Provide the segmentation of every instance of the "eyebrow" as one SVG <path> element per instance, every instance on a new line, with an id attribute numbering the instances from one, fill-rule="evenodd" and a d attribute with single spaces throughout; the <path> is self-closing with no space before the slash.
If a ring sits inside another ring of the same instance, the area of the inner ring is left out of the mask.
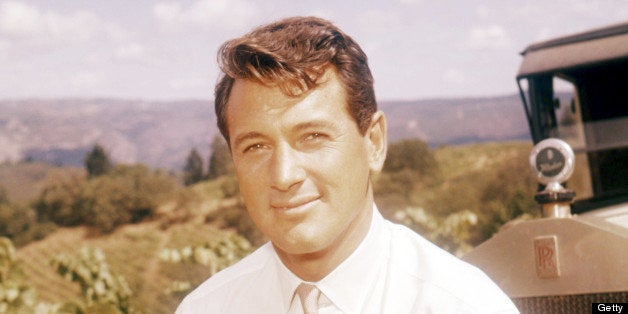
<path id="1" fill-rule="evenodd" d="M 237 136 L 234 141 L 234 147 L 238 147 L 241 143 L 247 140 L 259 138 L 263 138 L 265 136 L 264 135 L 258 132 L 254 131 L 250 132 L 248 132 L 244 134 Z"/>
<path id="2" fill-rule="evenodd" d="M 318 129 L 316 128 L 332 129 L 332 131 L 336 131 L 338 128 L 336 124 L 336 123 L 330 121 L 316 120 L 312 120 L 314 121 L 309 121 L 301 123 L 299 123 L 293 127 L 292 126 L 291 132 L 302 131 L 308 129 Z"/>
<path id="3" fill-rule="evenodd" d="M 320 120 L 314 120 L 312 121 L 308 121 L 296 124 L 290 130 L 290 132 L 297 132 L 309 129 L 316 129 L 321 128 L 334 131 L 338 131 L 338 127 L 335 122 L 331 122 Z M 266 138 L 266 136 L 259 132 L 255 131 L 251 131 L 238 136 L 234 140 L 234 147 L 238 147 L 245 141 L 253 139 Z"/>

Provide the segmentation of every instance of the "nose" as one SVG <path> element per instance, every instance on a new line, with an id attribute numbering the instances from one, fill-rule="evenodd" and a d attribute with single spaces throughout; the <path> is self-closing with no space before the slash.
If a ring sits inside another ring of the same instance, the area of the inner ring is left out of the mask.
<path id="1" fill-rule="evenodd" d="M 305 178 L 305 174 L 298 152 L 288 145 L 279 145 L 274 151 L 271 174 L 271 180 L 272 188 L 282 191 L 287 191 L 301 183 Z"/>

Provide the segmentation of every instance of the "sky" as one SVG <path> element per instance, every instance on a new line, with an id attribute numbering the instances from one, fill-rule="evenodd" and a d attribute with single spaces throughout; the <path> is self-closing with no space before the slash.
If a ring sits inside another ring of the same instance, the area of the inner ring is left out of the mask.
<path id="1" fill-rule="evenodd" d="M 329 19 L 357 41 L 369 57 L 369 63 L 375 79 L 376 96 L 380 100 L 410 100 L 431 98 L 499 96 L 516 93 L 515 77 L 521 60 L 520 52 L 531 43 L 611 24 L 628 22 L 628 0 L 539 0 L 529 1 L 507 0 L 404 0 L 348 1 L 330 0 L 308 1 L 278 0 L 259 1 L 247 0 L 189 0 L 181 1 L 117 0 L 99 1 L 55 0 L 8 1 L 0 0 L 0 99 L 112 97 L 163 101 L 187 99 L 213 99 L 213 87 L 218 77 L 215 52 L 223 41 L 247 32 L 256 26 L 285 17 L 297 15 L 313 15 Z"/>

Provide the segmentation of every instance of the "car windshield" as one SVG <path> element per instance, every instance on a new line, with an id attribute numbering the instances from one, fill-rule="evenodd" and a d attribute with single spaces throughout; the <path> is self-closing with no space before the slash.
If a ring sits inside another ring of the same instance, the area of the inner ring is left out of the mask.
<path id="1" fill-rule="evenodd" d="M 526 100 L 530 105 L 528 115 L 535 142 L 551 137 L 563 139 L 573 148 L 576 155 L 576 169 L 571 179 L 567 182 L 567 186 L 577 192 L 576 200 L 586 200 L 605 199 L 628 195 L 628 61 L 618 62 L 576 68 L 533 76 L 525 78 Z"/>

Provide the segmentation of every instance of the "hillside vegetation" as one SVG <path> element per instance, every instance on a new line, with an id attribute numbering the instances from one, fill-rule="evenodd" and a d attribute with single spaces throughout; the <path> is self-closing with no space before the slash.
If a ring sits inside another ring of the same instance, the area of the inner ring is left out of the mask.
<path id="1" fill-rule="evenodd" d="M 39 189 L 41 189 L 43 181 L 46 175 L 54 166 L 41 162 L 21 162 L 23 163 L 11 164 L 8 163 L 0 164 L 0 184 L 5 190 L 11 201 L 22 204 L 26 204 L 30 200 L 35 197 Z"/>
<path id="2" fill-rule="evenodd" d="M 112 226 L 110 230 L 75 222 L 66 226 L 61 226 L 43 239 L 29 243 L 17 249 L 18 263 L 24 273 L 22 284 L 36 293 L 36 304 L 48 304 L 49 313 L 55 313 L 52 305 L 73 301 L 84 309 L 92 302 L 102 302 L 97 299 L 87 299 L 86 292 L 93 292 L 92 286 L 76 283 L 77 272 L 70 267 L 67 273 L 74 274 L 75 283 L 59 275 L 59 265 L 51 262 L 61 254 L 69 261 L 81 260 L 81 247 L 96 249 L 104 256 L 101 267 L 106 264 L 111 273 L 122 276 L 132 293 L 129 308 L 118 307 L 117 312 L 172 313 L 184 295 L 210 275 L 236 261 L 266 240 L 251 222 L 238 195 L 237 183 L 233 175 L 224 175 L 215 179 L 203 181 L 165 193 L 144 217 Z M 417 140 L 408 140 L 391 144 L 389 157 L 382 174 L 374 179 L 377 206 L 387 218 L 407 225 L 450 252 L 460 255 L 485 240 L 511 219 L 527 219 L 538 214 L 532 197 L 536 187 L 528 169 L 527 158 L 532 144 L 519 142 L 477 144 L 429 149 L 425 143 Z M 127 173 L 151 174 L 143 168 L 128 167 L 118 171 L 117 179 L 109 179 L 108 175 L 97 180 L 84 178 L 79 183 L 87 192 L 95 187 L 110 186 L 109 193 L 117 193 L 116 184 L 125 182 Z M 144 194 L 135 193 L 132 199 L 142 198 Z M 45 184 L 33 177 L 32 184 Z M 163 174 L 151 173 L 164 180 Z M 0 275 L 0 289 L 3 283 Z"/>

